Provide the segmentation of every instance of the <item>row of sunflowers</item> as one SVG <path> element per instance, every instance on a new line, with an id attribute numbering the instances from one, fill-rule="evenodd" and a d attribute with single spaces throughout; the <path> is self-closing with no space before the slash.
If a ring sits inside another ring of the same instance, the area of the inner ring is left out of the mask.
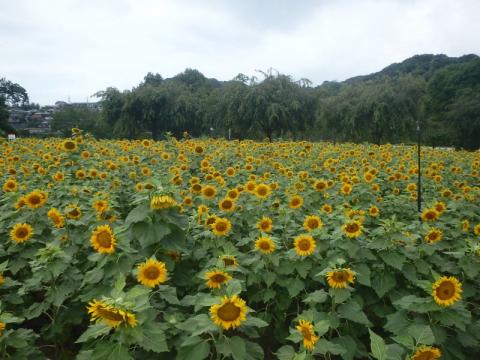
<path id="1" fill-rule="evenodd" d="M 0 143 L 0 237 L 0 351 L 5 359 L 265 359 L 298 360 L 318 358 L 396 360 L 473 359 L 480 351 L 480 153 L 425 148 L 422 152 L 421 214 L 417 210 L 418 193 L 416 148 L 409 146 L 291 142 L 226 141 L 217 139 L 123 140 L 96 140 L 74 128 L 70 139 L 23 139 Z"/>

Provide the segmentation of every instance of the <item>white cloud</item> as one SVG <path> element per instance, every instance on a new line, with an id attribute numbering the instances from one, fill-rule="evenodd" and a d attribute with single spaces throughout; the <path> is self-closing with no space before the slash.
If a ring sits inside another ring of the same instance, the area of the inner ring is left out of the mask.
<path id="1" fill-rule="evenodd" d="M 306 77 L 319 84 L 325 80 L 343 80 L 349 77 L 373 72 L 418 53 L 444 53 L 450 56 L 458 56 L 468 53 L 480 53 L 480 43 L 477 39 L 480 27 L 475 15 L 480 13 L 480 2 L 473 0 L 406 0 L 378 1 L 373 0 L 303 1 L 209 1 L 107 0 L 103 1 L 59 0 L 0 0 L 0 74 L 26 87 L 32 101 L 45 104 L 70 97 L 72 101 L 84 101 L 86 97 L 108 86 L 115 86 L 121 89 L 130 88 L 137 85 L 148 71 L 159 72 L 165 77 L 173 76 L 188 67 L 197 68 L 207 76 L 227 80 L 239 73 L 253 74 L 255 69 L 275 68 L 296 78 Z"/>

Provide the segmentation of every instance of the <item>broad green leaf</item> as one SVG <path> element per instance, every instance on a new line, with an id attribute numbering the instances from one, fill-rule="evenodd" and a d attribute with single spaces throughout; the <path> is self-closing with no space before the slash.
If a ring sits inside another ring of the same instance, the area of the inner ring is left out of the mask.
<path id="1" fill-rule="evenodd" d="M 318 290 L 311 293 L 303 300 L 303 302 L 308 303 L 322 303 L 326 301 L 328 296 L 328 294 L 322 289 L 320 290 Z"/>
<path id="2" fill-rule="evenodd" d="M 338 311 L 339 316 L 346 319 L 362 324 L 369 326 L 371 324 L 366 315 L 362 310 L 362 309 L 358 303 L 352 300 L 348 302 L 339 306 Z"/>
<path id="3" fill-rule="evenodd" d="M 98 324 L 94 324 L 89 326 L 87 330 L 77 339 L 76 343 L 80 343 L 88 341 L 88 340 L 97 338 L 100 336 L 108 334 L 111 330 L 109 326 L 105 324 L 100 323 Z"/>
<path id="4" fill-rule="evenodd" d="M 370 342 L 371 352 L 373 357 L 378 360 L 387 360 L 387 349 L 384 340 L 374 332 L 373 331 L 369 329 L 370 338 Z"/>

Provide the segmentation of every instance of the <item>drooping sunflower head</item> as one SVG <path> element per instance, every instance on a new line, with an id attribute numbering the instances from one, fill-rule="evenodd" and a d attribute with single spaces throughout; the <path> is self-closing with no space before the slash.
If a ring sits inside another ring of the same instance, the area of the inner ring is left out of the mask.
<path id="1" fill-rule="evenodd" d="M 206 285 L 210 288 L 214 289 L 218 289 L 224 284 L 231 280 L 233 278 L 226 272 L 221 270 L 215 269 L 211 271 L 210 271 L 205 274 L 205 277 L 207 281 Z"/>
<path id="2" fill-rule="evenodd" d="M 421 347 L 417 349 L 417 350 L 413 356 L 411 356 L 410 360 L 436 360 L 441 358 L 441 350 L 435 347 L 425 346 L 421 346 Z"/>
<path id="3" fill-rule="evenodd" d="M 32 235 L 33 234 L 33 230 L 32 226 L 26 223 L 16 223 L 10 232 L 10 236 L 12 240 L 19 244 L 23 243 L 29 239 Z"/>
<path id="4" fill-rule="evenodd" d="M 173 207 L 177 206 L 176 200 L 167 195 L 160 196 L 156 195 L 154 196 L 153 196 L 150 202 L 150 208 L 153 210 L 159 210 Z"/>
<path id="5" fill-rule="evenodd" d="M 77 205 L 73 204 L 69 204 L 66 209 L 66 215 L 68 218 L 78 220 L 81 216 L 81 211 L 79 207 Z"/>
<path id="6" fill-rule="evenodd" d="M 456 302 L 461 299 L 462 285 L 460 281 L 456 278 L 452 276 L 450 277 L 443 276 L 434 283 L 432 287 L 432 295 L 436 303 L 441 306 L 446 307 L 453 305 Z"/>
<path id="7" fill-rule="evenodd" d="M 137 279 L 141 284 L 146 286 L 152 288 L 159 284 L 164 283 L 167 279 L 167 271 L 165 263 L 158 261 L 154 259 L 149 259 L 138 266 L 137 269 L 138 270 Z"/>
<path id="8" fill-rule="evenodd" d="M 91 245 L 97 252 L 105 254 L 110 254 L 114 252 L 116 247 L 116 240 L 112 230 L 109 225 L 99 225 L 93 232 L 91 236 Z"/>
<path id="9" fill-rule="evenodd" d="M 223 255 L 219 258 L 222 260 L 224 266 L 227 267 L 234 267 L 238 266 L 238 262 L 235 256 L 231 255 Z"/>
<path id="10" fill-rule="evenodd" d="M 350 221 L 346 223 L 342 226 L 342 229 L 346 236 L 350 238 L 355 238 L 360 236 L 362 232 L 363 225 L 359 221 L 355 220 L 354 221 Z"/>
<path id="11" fill-rule="evenodd" d="M 301 207 L 303 205 L 304 201 L 303 197 L 299 195 L 295 195 L 291 197 L 289 201 L 289 207 L 292 209 L 297 209 Z"/>
<path id="12" fill-rule="evenodd" d="M 429 208 L 424 210 L 421 215 L 421 219 L 424 221 L 433 221 L 438 219 L 440 215 L 440 214 L 437 210 L 433 208 Z"/>
<path id="13" fill-rule="evenodd" d="M 316 246 L 316 242 L 312 236 L 305 234 L 304 234 L 297 236 L 294 240 L 294 246 L 296 251 L 299 256 L 307 256 L 312 255 L 315 250 Z"/>
<path id="14" fill-rule="evenodd" d="M 262 218 L 257 224 L 257 228 L 261 231 L 268 233 L 272 231 L 272 219 L 269 217 L 262 217 Z"/>
<path id="15" fill-rule="evenodd" d="M 273 253 L 276 247 L 275 244 L 271 238 L 264 236 L 258 238 L 255 242 L 255 246 L 257 250 L 264 254 L 269 254 Z"/>
<path id="16" fill-rule="evenodd" d="M 306 349 L 310 351 L 312 351 L 314 348 L 319 338 L 319 337 L 315 335 L 314 328 L 312 323 L 306 320 L 301 319 L 300 318 L 299 323 L 296 327 L 297 330 L 302 334 L 303 338 L 303 344 Z"/>
<path id="17" fill-rule="evenodd" d="M 121 309 L 102 301 L 94 299 L 89 304 L 87 308 L 89 314 L 92 322 L 102 322 L 111 327 L 114 328 L 121 326 L 135 327 L 137 324 L 137 322 L 135 314 L 125 310 Z"/>
<path id="18" fill-rule="evenodd" d="M 442 240 L 443 236 L 443 232 L 440 230 L 436 228 L 431 228 L 425 236 L 424 238 L 427 243 L 429 244 L 433 244 Z"/>
<path id="19" fill-rule="evenodd" d="M 224 236 L 228 234 L 231 229 L 231 224 L 229 220 L 225 218 L 216 217 L 214 222 L 211 225 L 212 232 L 217 236 Z"/>
<path id="20" fill-rule="evenodd" d="M 306 217 L 303 223 L 303 226 L 305 230 L 310 231 L 317 229 L 321 229 L 323 227 L 323 223 L 319 217 L 314 215 L 312 215 Z"/>
<path id="21" fill-rule="evenodd" d="M 210 315 L 213 322 L 224 329 L 227 330 L 231 328 L 234 329 L 241 325 L 246 319 L 246 315 L 248 311 L 245 301 L 237 296 L 236 294 L 231 297 L 224 296 L 221 300 L 220 304 L 215 304 L 210 307 Z"/>
<path id="22" fill-rule="evenodd" d="M 337 269 L 327 272 L 326 276 L 329 286 L 333 288 L 347 288 L 348 284 L 354 282 L 355 278 L 355 273 L 347 267 L 343 269 Z"/>

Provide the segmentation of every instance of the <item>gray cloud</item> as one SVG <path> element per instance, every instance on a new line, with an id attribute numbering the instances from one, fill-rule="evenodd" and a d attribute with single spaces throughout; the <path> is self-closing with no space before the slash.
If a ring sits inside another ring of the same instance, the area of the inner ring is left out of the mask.
<path id="1" fill-rule="evenodd" d="M 275 68 L 296 78 L 307 77 L 317 85 L 326 80 L 343 80 L 352 76 L 373 72 L 418 53 L 444 53 L 451 56 L 480 52 L 477 36 L 480 31 L 480 2 L 473 0 L 349 0 L 305 1 L 273 0 L 260 1 L 190 0 L 100 0 L 96 1 L 64 0 L 0 0 L 0 75 L 19 83 L 26 88 L 32 101 L 47 104 L 59 100 L 83 101 L 98 90 L 113 86 L 123 89 L 136 86 L 148 71 L 159 72 L 165 77 L 172 76 L 188 67 L 197 68 L 207 76 L 227 80 L 232 78 L 238 73 L 253 74 L 255 69 Z"/>

